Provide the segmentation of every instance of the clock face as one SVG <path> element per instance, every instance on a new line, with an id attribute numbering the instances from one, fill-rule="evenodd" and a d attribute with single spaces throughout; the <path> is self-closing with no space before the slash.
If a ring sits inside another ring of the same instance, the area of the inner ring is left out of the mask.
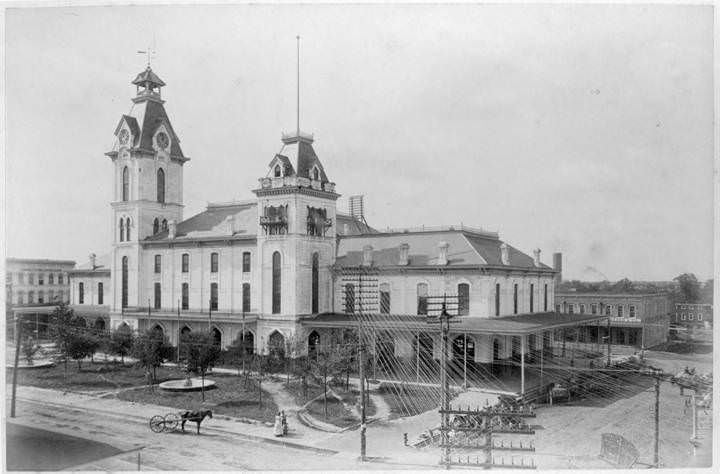
<path id="1" fill-rule="evenodd" d="M 119 140 L 120 144 L 124 145 L 128 143 L 129 139 L 129 132 L 125 129 L 123 129 L 119 134 Z"/>
<path id="2" fill-rule="evenodd" d="M 162 132 L 161 132 L 157 134 L 156 141 L 159 147 L 163 149 L 166 149 L 169 144 L 169 139 L 166 133 Z"/>

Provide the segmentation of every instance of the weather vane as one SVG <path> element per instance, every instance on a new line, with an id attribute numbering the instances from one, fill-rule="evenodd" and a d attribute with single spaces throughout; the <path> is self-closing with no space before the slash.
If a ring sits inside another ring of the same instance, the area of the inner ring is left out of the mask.
<path id="1" fill-rule="evenodd" d="M 146 54 L 147 56 L 147 67 L 150 68 L 151 64 L 151 57 L 156 54 L 155 45 L 155 38 L 153 35 L 153 47 L 149 46 L 144 50 L 138 50 L 137 53 L 140 54 Z"/>

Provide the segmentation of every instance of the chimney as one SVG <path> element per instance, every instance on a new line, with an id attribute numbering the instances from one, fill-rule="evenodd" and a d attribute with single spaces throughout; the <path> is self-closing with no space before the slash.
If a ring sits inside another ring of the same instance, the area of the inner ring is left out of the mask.
<path id="1" fill-rule="evenodd" d="M 398 265 L 400 265 L 405 266 L 409 264 L 409 244 L 405 243 L 402 243 L 399 247 L 399 260 Z"/>
<path id="2" fill-rule="evenodd" d="M 558 272 L 555 277 L 556 283 L 558 283 L 562 281 L 562 253 L 558 252 L 557 252 L 553 254 L 553 269 L 557 272 Z"/>
<path id="3" fill-rule="evenodd" d="M 448 251 L 449 245 L 446 241 L 442 241 L 438 243 L 438 247 L 439 251 L 437 265 L 443 266 L 448 264 Z"/>
<path id="4" fill-rule="evenodd" d="M 509 265 L 509 253 L 507 244 L 503 242 L 500 247 L 501 253 L 501 263 L 504 265 Z"/>
<path id="5" fill-rule="evenodd" d="M 541 250 L 538 248 L 533 251 L 534 259 L 534 264 L 536 267 L 540 267 L 541 265 L 540 258 Z"/>
<path id="6" fill-rule="evenodd" d="M 176 221 L 173 219 L 171 219 L 168 224 L 169 226 L 169 235 L 168 235 L 170 239 L 175 239 L 177 230 Z"/>
<path id="7" fill-rule="evenodd" d="M 373 247 L 369 245 L 367 245 L 363 247 L 363 266 L 372 266 L 372 255 Z"/>
<path id="8" fill-rule="evenodd" d="M 96 269 L 97 268 L 96 263 L 96 254 L 92 253 L 89 256 L 90 261 L 92 270 Z"/>

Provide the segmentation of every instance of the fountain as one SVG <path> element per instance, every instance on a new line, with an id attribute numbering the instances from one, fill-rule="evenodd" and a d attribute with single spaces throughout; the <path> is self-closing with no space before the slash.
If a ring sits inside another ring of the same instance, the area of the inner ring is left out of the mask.
<path id="1" fill-rule="evenodd" d="M 202 378 L 198 377 L 191 378 L 189 376 L 183 379 L 170 380 L 159 384 L 159 388 L 163 390 L 180 392 L 199 391 L 204 388 L 205 390 L 217 388 L 215 381 L 207 379 L 204 380 L 204 387 Z"/>

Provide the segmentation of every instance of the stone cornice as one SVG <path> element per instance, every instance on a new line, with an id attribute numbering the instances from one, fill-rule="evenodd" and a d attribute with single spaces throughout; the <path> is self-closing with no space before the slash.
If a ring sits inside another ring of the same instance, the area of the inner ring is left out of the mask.
<path id="1" fill-rule="evenodd" d="M 301 194 L 319 198 L 330 199 L 336 201 L 340 196 L 338 193 L 323 191 L 305 187 L 297 186 L 290 187 L 286 186 L 287 187 L 269 188 L 264 188 L 253 190 L 253 191 L 258 197 L 277 196 L 295 194 Z"/>

